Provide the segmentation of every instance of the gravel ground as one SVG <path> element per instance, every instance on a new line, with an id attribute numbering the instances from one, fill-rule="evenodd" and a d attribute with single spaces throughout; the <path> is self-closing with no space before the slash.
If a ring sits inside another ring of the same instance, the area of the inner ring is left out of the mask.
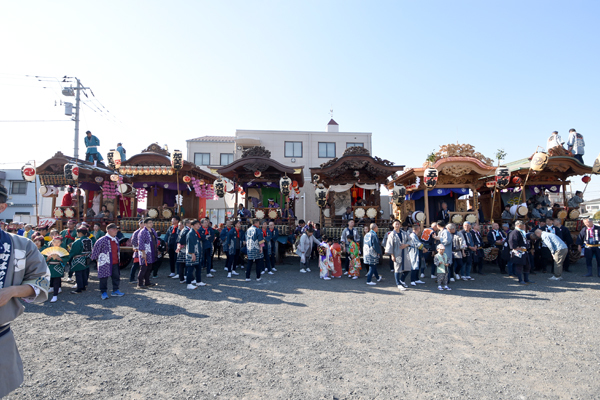
<path id="1" fill-rule="evenodd" d="M 12 324 L 25 367 L 25 382 L 8 399 L 180 399 L 196 398 L 267 399 L 591 399 L 599 397 L 600 346 L 599 299 L 600 278 L 582 278 L 585 266 L 581 259 L 562 282 L 547 281 L 549 274 L 533 274 L 534 285 L 521 286 L 508 277 L 492 272 L 471 282 L 454 283 L 452 292 L 439 292 L 433 281 L 402 293 L 397 290 L 386 261 L 380 267 L 384 280 L 374 287 L 365 285 L 364 270 L 360 280 L 340 279 L 320 281 L 315 263 L 311 273 L 299 274 L 297 257 L 289 257 L 274 276 L 266 275 L 261 282 L 225 278 L 224 261 L 215 263 L 216 277 L 205 279 L 209 285 L 190 291 L 175 280 L 166 278 L 168 266 L 163 264 L 156 288 L 140 292 L 122 279 L 122 289 L 127 295 L 101 302 L 94 271 L 88 292 L 78 296 L 63 292 L 55 304 L 27 305 L 27 312 Z M 498 269 L 486 264 L 487 271 Z"/>

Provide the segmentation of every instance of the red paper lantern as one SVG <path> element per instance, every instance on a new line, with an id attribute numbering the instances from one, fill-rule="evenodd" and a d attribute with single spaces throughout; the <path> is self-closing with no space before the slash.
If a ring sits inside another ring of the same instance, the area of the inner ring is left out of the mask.
<path id="1" fill-rule="evenodd" d="M 183 175 L 183 179 L 182 177 L 184 183 L 189 183 L 191 182 L 191 178 L 189 176 L 185 175 L 184 177 Z"/>
<path id="2" fill-rule="evenodd" d="M 516 176 L 512 178 L 512 182 L 516 185 L 520 185 L 522 183 L 522 179 L 520 177 Z"/>
<path id="3" fill-rule="evenodd" d="M 254 174 L 255 177 L 258 178 L 262 175 L 260 171 L 255 171 Z"/>
<path id="4" fill-rule="evenodd" d="M 584 176 L 582 179 L 583 182 L 587 184 L 588 183 L 591 181 L 591 177 L 589 176 Z"/>
<path id="5" fill-rule="evenodd" d="M 297 188 L 298 186 L 298 182 L 294 180 L 293 182 L 292 180 L 292 187 Z"/>

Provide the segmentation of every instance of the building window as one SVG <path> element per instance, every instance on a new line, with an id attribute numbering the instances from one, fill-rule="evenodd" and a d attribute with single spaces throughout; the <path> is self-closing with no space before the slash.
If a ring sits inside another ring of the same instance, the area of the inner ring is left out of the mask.
<path id="1" fill-rule="evenodd" d="M 206 165 L 204 166 L 210 165 L 210 153 L 194 153 L 194 164 L 199 165 Z"/>
<path id="2" fill-rule="evenodd" d="M 346 148 L 355 147 L 364 147 L 364 143 L 353 143 L 347 142 L 346 144 Z"/>
<path id="3" fill-rule="evenodd" d="M 27 194 L 27 182 L 23 181 L 15 181 L 11 183 L 11 194 L 16 195 L 23 195 Z"/>
<path id="4" fill-rule="evenodd" d="M 318 157 L 321 158 L 333 158 L 335 157 L 336 149 L 336 144 L 333 142 L 319 142 L 318 145 L 319 145 L 318 150 Z"/>
<path id="5" fill-rule="evenodd" d="M 220 165 L 223 165 L 221 166 L 227 165 L 233 162 L 233 153 L 221 153 L 220 156 Z"/>
<path id="6" fill-rule="evenodd" d="M 285 157 L 289 157 L 302 158 L 303 156 L 303 146 L 302 142 L 290 142 L 286 141 L 285 144 Z"/>

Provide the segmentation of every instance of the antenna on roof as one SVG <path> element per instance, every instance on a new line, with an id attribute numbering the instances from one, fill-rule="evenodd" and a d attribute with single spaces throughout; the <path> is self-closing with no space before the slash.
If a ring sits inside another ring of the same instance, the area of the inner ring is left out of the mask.
<path id="1" fill-rule="evenodd" d="M 330 116 L 333 120 L 333 108 L 331 105 L 330 112 Z"/>

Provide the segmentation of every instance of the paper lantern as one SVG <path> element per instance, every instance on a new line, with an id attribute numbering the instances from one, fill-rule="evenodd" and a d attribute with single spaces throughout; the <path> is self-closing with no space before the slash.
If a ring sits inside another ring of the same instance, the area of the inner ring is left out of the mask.
<path id="1" fill-rule="evenodd" d="M 587 184 L 588 183 L 591 181 L 591 177 L 589 176 L 583 176 L 582 179 L 583 182 Z"/>
<path id="2" fill-rule="evenodd" d="M 506 167 L 498 167 L 495 172 L 495 176 L 496 186 L 500 189 L 502 189 L 506 187 L 510 182 L 510 173 L 508 168 Z"/>
<path id="3" fill-rule="evenodd" d="M 121 158 L 120 152 L 116 151 L 113 150 L 113 161 L 116 169 L 119 169 L 121 166 L 122 161 Z"/>
<path id="4" fill-rule="evenodd" d="M 186 182 L 186 184 L 191 182 L 191 178 L 189 176 L 185 175 L 182 179 L 185 184 Z"/>
<path id="5" fill-rule="evenodd" d="M 107 161 L 110 168 L 115 169 L 116 167 L 114 160 L 114 153 L 117 152 L 113 149 L 111 149 L 107 154 Z"/>
<path id="6" fill-rule="evenodd" d="M 213 182 L 214 188 L 216 194 L 219 198 L 223 198 L 225 193 L 225 182 L 220 178 L 216 180 Z"/>
<path id="7" fill-rule="evenodd" d="M 34 182 L 36 178 L 36 169 L 30 164 L 28 163 L 23 166 L 21 170 L 23 179 L 28 182 Z"/>
<path id="8" fill-rule="evenodd" d="M 64 169 L 65 179 L 70 180 L 77 181 L 79 176 L 79 169 L 77 165 L 75 164 L 65 164 Z"/>
<path id="9" fill-rule="evenodd" d="M 117 182 L 119 180 L 119 176 L 117 174 L 113 174 L 110 176 L 110 180 L 113 182 Z"/>
<path id="10" fill-rule="evenodd" d="M 431 188 L 432 188 L 436 186 L 438 181 L 438 170 L 434 168 L 427 168 L 424 172 L 424 183 L 426 187 Z"/>
<path id="11" fill-rule="evenodd" d="M 516 185 L 521 185 L 522 181 L 522 179 L 520 177 L 516 176 L 512 178 L 512 182 Z"/>
<path id="12" fill-rule="evenodd" d="M 262 175 L 261 171 L 255 171 L 254 174 L 255 177 L 258 178 Z"/>
<path id="13" fill-rule="evenodd" d="M 496 182 L 494 181 L 490 181 L 486 182 L 486 187 L 491 188 L 495 187 L 496 186 Z"/>
<path id="14" fill-rule="evenodd" d="M 317 204 L 320 208 L 324 208 L 327 204 L 326 200 L 327 196 L 327 191 L 328 190 L 323 187 L 317 187 L 315 190 L 315 195 Z"/>
<path id="15" fill-rule="evenodd" d="M 320 180 L 320 176 L 318 174 L 314 174 L 312 177 L 312 181 L 315 183 L 316 183 Z"/>
<path id="16" fill-rule="evenodd" d="M 294 180 L 293 182 L 292 180 L 292 186 L 294 189 L 298 188 L 298 182 Z"/>
<path id="17" fill-rule="evenodd" d="M 179 150 L 174 150 L 173 152 L 172 159 L 172 163 L 173 169 L 177 170 L 181 170 L 183 167 L 183 159 L 182 152 Z"/>
<path id="18" fill-rule="evenodd" d="M 200 179 L 199 182 L 200 185 L 205 185 L 206 184 L 204 180 L 205 179 Z"/>
<path id="19" fill-rule="evenodd" d="M 144 175 L 150 175 L 150 168 L 149 166 L 145 166 L 144 165 L 143 170 Z"/>
<path id="20" fill-rule="evenodd" d="M 548 163 L 549 158 L 547 154 L 542 152 L 536 152 L 533 156 L 530 163 L 530 168 L 534 170 L 535 171 L 541 171 L 545 168 Z"/>
<path id="21" fill-rule="evenodd" d="M 289 195 L 290 191 L 290 187 L 292 183 L 291 179 L 289 177 L 285 176 L 280 179 L 280 189 L 283 195 L 285 196 Z"/>
<path id="22" fill-rule="evenodd" d="M 392 191 L 392 198 L 393 202 L 397 205 L 402 205 L 405 199 L 406 192 L 406 188 L 402 185 L 398 185 L 394 187 Z"/>
<path id="23" fill-rule="evenodd" d="M 168 175 L 173 175 L 174 171 L 174 169 L 170 168 L 172 169 L 168 169 Z"/>
<path id="24" fill-rule="evenodd" d="M 600 173 L 600 153 L 597 158 L 595 160 L 593 164 L 592 169 L 593 173 L 597 174 Z"/>

